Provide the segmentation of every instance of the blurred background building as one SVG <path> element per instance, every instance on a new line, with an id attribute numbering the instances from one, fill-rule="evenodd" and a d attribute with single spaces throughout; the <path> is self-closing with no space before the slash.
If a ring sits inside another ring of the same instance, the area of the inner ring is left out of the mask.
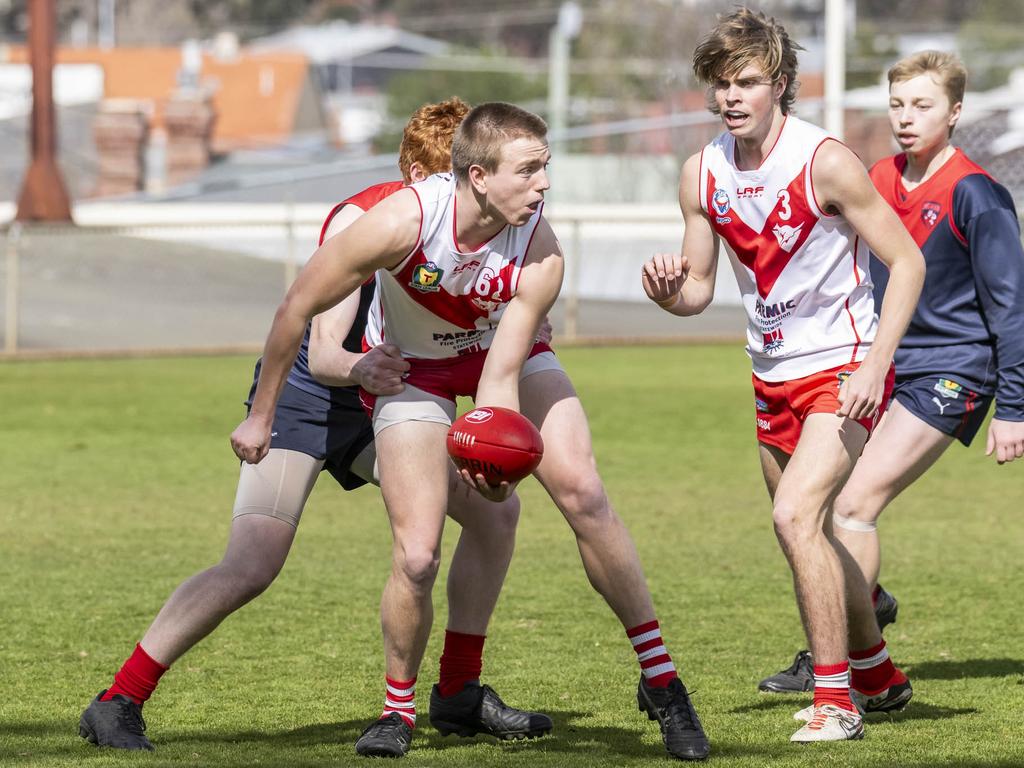
<path id="1" fill-rule="evenodd" d="M 310 166 L 345 175 L 345 162 L 393 152 L 405 117 L 419 104 L 457 94 L 471 102 L 497 98 L 514 101 L 545 115 L 549 108 L 552 33 L 558 26 L 561 0 L 490 3 L 486 9 L 468 0 L 217 0 L 171 3 L 154 0 L 62 0 L 58 5 L 58 65 L 55 72 L 61 163 L 75 201 L 134 192 L 160 197 L 187 180 L 223 191 L 233 181 L 252 191 L 261 172 L 280 197 L 279 172 Z M 717 12 L 732 7 L 731 0 L 580 0 L 568 67 L 566 166 L 553 197 L 578 202 L 650 202 L 671 197 L 679 162 L 717 131 L 688 67 L 692 48 Z M 884 70 L 897 57 L 929 46 L 961 53 L 972 76 L 957 141 L 1020 194 L 1024 177 L 1019 169 L 1024 121 L 1024 69 L 1024 15 L 1019 0 L 847 0 L 846 139 L 868 163 L 891 150 L 885 119 Z M 25 61 L 26 0 L 0 0 L 0 201 L 13 199 L 24 171 L 31 78 Z M 812 120 L 821 118 L 824 0 L 765 0 L 758 6 L 782 19 L 803 47 L 799 112 Z M 292 191 L 296 200 L 332 200 L 338 188 L 305 180 Z"/>
<path id="2" fill-rule="evenodd" d="M 554 153 L 549 213 L 560 222 L 559 235 L 587 266 L 568 275 L 568 290 L 593 301 L 639 301 L 633 268 L 654 249 L 677 248 L 682 226 L 675 201 L 680 163 L 721 130 L 689 68 L 693 47 L 719 12 L 733 9 L 735 0 L 496 0 L 487 4 L 458 0 L 60 0 L 54 81 L 60 166 L 75 206 L 78 245 L 97 227 L 154 225 L 124 234 L 128 250 L 137 237 L 180 244 L 248 259 L 246 269 L 259 270 L 251 258 L 290 263 L 285 282 L 313 249 L 320 219 L 333 203 L 373 183 L 398 177 L 395 151 L 407 116 L 423 103 L 458 95 L 472 104 L 487 100 L 512 101 L 547 117 Z M 927 47 L 958 51 L 971 70 L 963 117 L 953 139 L 1024 201 L 1024 15 L 1021 0 L 846 0 L 844 138 L 868 164 L 893 151 L 886 116 L 885 70 L 898 57 Z M 0 224 L 10 220 L 27 163 L 31 84 L 26 48 L 27 0 L 0 0 Z M 752 5 L 780 18 L 803 48 L 796 113 L 814 122 L 823 121 L 825 0 L 766 0 Z M 32 279 L 31 237 L 17 246 L 24 259 L 23 281 Z M 282 280 L 275 275 L 267 301 L 279 295 Z M 99 271 L 110 244 L 96 254 Z M 735 299 L 723 288 L 722 303 Z"/>

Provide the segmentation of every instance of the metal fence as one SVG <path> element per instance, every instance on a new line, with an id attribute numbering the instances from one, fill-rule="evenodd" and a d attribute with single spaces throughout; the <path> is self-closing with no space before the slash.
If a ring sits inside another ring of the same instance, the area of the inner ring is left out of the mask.
<path id="1" fill-rule="evenodd" d="M 143 353 L 259 349 L 284 291 L 315 249 L 326 205 L 216 206 L 151 206 L 110 204 L 79 214 L 79 225 L 12 225 L 0 234 L 4 356 L 113 353 Z M 682 233 L 681 217 L 674 206 L 619 206 L 563 206 L 548 213 L 566 253 L 566 274 L 562 294 L 551 316 L 559 342 L 659 339 L 671 337 L 741 337 L 743 326 L 731 273 L 722 277 L 718 307 L 698 320 L 682 321 L 658 310 L 643 295 L 639 279 L 641 263 L 654 252 L 678 250 Z"/>

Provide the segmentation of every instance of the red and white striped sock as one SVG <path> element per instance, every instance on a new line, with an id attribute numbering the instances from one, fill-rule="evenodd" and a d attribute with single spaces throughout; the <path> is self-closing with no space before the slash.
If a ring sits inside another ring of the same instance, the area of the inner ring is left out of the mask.
<path id="1" fill-rule="evenodd" d="M 658 688 L 665 687 L 678 676 L 675 666 L 663 642 L 658 620 L 653 620 L 627 630 L 627 634 L 632 644 L 648 686 Z"/>
<path id="2" fill-rule="evenodd" d="M 889 656 L 884 639 L 879 644 L 865 650 L 850 652 L 851 682 L 851 687 L 862 693 L 869 695 L 875 695 L 892 686 L 905 682 L 906 678 L 893 664 Z"/>
<path id="3" fill-rule="evenodd" d="M 406 681 L 398 681 L 386 676 L 386 697 L 381 719 L 388 717 L 393 712 L 399 714 L 411 728 L 415 727 L 416 720 L 415 693 L 416 678 Z"/>
<path id="4" fill-rule="evenodd" d="M 815 707 L 830 704 L 850 711 L 857 712 L 849 696 L 849 662 L 843 662 L 838 664 L 828 665 L 813 664 L 815 686 L 813 703 Z"/>

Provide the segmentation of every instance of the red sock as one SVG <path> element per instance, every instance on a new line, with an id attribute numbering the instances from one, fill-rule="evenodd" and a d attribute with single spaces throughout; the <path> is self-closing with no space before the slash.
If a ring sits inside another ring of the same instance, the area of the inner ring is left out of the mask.
<path id="1" fill-rule="evenodd" d="M 815 681 L 814 698 L 813 703 L 815 707 L 830 704 L 850 711 L 857 712 L 849 696 L 849 662 L 843 662 L 838 664 L 828 665 L 822 665 L 814 664 L 813 668 Z"/>
<path id="2" fill-rule="evenodd" d="M 114 682 L 100 700 L 108 701 L 115 695 L 119 694 L 130 698 L 137 704 L 141 705 L 148 700 L 157 686 L 160 678 L 170 667 L 161 664 L 148 655 L 141 645 L 137 644 L 132 654 L 115 675 Z"/>
<path id="3" fill-rule="evenodd" d="M 448 697 L 460 693 L 467 682 L 479 681 L 482 669 L 482 656 L 485 636 L 462 633 L 446 630 L 443 652 L 440 658 L 440 673 L 438 687 L 442 697 Z"/>
<path id="4" fill-rule="evenodd" d="M 663 642 L 658 621 L 654 620 L 627 630 L 627 634 L 637 655 L 643 674 L 648 686 L 659 688 L 665 687 L 678 676 L 675 666 Z"/>
<path id="5" fill-rule="evenodd" d="M 890 659 L 884 639 L 879 644 L 865 650 L 850 652 L 851 679 L 851 687 L 862 693 L 869 695 L 876 695 L 890 686 L 904 682 L 906 678 L 893 664 Z"/>
<path id="6" fill-rule="evenodd" d="M 881 588 L 877 583 L 872 591 L 872 595 L 871 597 L 873 606 L 878 604 L 878 598 Z"/>
<path id="7" fill-rule="evenodd" d="M 388 717 L 393 712 L 398 713 L 411 728 L 415 727 L 416 720 L 415 697 L 415 687 L 416 681 L 415 677 L 408 681 L 398 681 L 386 676 L 386 691 L 385 704 L 381 715 L 381 719 Z"/>

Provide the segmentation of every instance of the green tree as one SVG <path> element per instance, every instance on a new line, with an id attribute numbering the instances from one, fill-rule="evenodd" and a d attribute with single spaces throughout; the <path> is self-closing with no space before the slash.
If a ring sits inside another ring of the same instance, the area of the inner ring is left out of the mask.
<path id="1" fill-rule="evenodd" d="M 424 69 L 404 73 L 392 78 L 386 89 L 388 123 L 385 129 L 374 141 L 379 151 L 392 152 L 400 141 L 403 127 L 411 114 L 423 104 L 441 101 L 456 95 L 471 105 L 489 101 L 506 101 L 537 110 L 537 100 L 545 98 L 547 85 L 543 77 L 531 77 L 514 73 L 462 70 L 438 70 Z M 495 56 L 497 62 L 501 57 Z"/>
<path id="2" fill-rule="evenodd" d="M 1013 68 L 1024 66 L 1024 53 L 1020 42 L 1024 39 L 1024 20 L 1021 15 L 1021 0 L 979 0 L 975 14 L 960 26 L 958 34 L 958 45 L 962 57 L 969 70 L 969 83 L 972 90 L 988 90 L 1006 83 Z"/>

